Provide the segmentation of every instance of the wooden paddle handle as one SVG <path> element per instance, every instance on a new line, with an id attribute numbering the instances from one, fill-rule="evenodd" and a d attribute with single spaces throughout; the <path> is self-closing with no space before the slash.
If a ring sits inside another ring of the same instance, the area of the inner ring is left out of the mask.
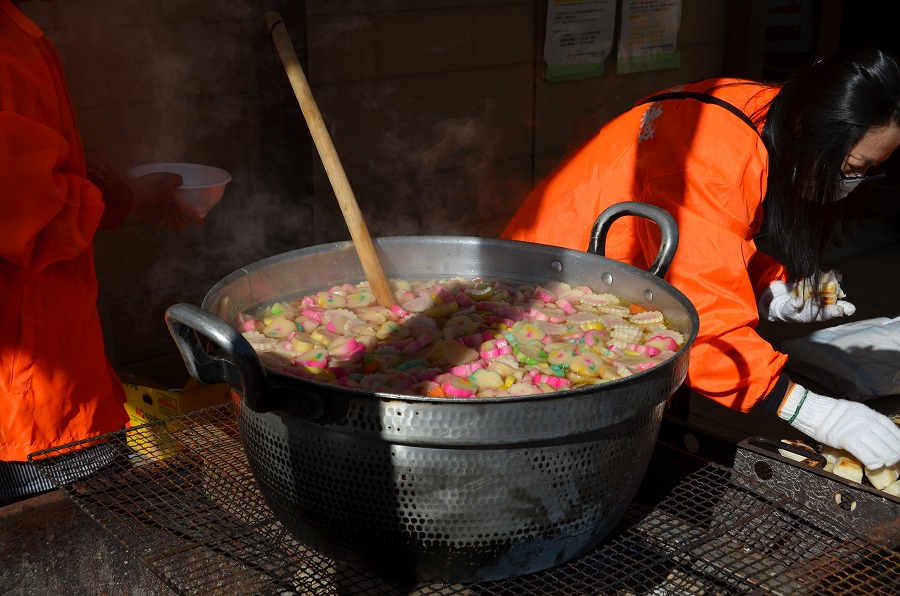
<path id="1" fill-rule="evenodd" d="M 381 306 L 389 307 L 396 304 L 364 219 L 315 100 L 281 16 L 276 12 L 268 12 L 266 19 L 274 42 L 332 186 L 360 259 L 364 272 L 376 299 Z"/>

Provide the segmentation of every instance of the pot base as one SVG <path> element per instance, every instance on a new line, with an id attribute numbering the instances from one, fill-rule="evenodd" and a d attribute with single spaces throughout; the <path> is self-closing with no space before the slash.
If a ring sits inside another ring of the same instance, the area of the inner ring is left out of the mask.
<path id="1" fill-rule="evenodd" d="M 664 404 L 611 426 L 565 440 L 529 442 L 525 439 L 514 445 L 455 446 L 452 441 L 428 446 L 392 444 L 376 437 L 328 429 L 282 412 L 258 414 L 236 402 L 240 432 L 254 476 L 276 517 L 298 541 L 336 560 L 395 579 L 417 582 L 472 582 L 498 580 L 528 574 L 566 563 L 596 545 L 619 522 L 641 481 L 658 435 Z"/>

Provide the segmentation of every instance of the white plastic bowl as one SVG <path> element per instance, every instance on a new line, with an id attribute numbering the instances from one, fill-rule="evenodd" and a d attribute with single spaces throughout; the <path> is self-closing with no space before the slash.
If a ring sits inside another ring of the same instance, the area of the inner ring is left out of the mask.
<path id="1" fill-rule="evenodd" d="M 183 184 L 176 189 L 176 197 L 203 217 L 220 201 L 227 183 L 232 179 L 229 173 L 219 168 L 199 164 L 185 163 L 158 163 L 137 166 L 130 169 L 128 174 L 131 178 L 135 179 L 148 174 L 163 172 L 179 174 L 183 180 Z"/>

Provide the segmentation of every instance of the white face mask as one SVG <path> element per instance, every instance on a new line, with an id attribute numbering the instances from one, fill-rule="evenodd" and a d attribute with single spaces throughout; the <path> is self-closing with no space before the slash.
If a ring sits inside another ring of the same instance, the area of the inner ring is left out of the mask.
<path id="1" fill-rule="evenodd" d="M 858 177 L 853 177 L 841 178 L 838 195 L 835 200 L 840 200 L 844 198 L 852 191 L 856 188 L 856 186 L 866 179 L 865 177 L 862 176 Z"/>
<path id="2" fill-rule="evenodd" d="M 835 200 L 839 200 L 844 198 L 862 182 L 869 180 L 873 180 L 883 178 L 886 176 L 883 166 L 873 166 L 863 174 L 849 176 L 841 174 L 841 176 L 838 195 Z"/>

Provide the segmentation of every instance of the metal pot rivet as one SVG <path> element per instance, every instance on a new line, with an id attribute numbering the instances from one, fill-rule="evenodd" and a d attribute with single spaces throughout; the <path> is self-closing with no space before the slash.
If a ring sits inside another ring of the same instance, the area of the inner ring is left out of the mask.
<path id="1" fill-rule="evenodd" d="M 563 266 L 561 262 L 554 260 L 550 265 L 551 269 L 555 272 L 558 273 L 562 272 L 563 268 Z"/>
<path id="2" fill-rule="evenodd" d="M 653 301 L 653 294 L 652 290 L 647 289 L 644 294 L 645 299 L 648 303 Z"/>
<path id="3" fill-rule="evenodd" d="M 606 272 L 601 276 L 601 280 L 604 284 L 608 285 L 612 285 L 614 280 L 612 274 L 608 272 Z"/>

